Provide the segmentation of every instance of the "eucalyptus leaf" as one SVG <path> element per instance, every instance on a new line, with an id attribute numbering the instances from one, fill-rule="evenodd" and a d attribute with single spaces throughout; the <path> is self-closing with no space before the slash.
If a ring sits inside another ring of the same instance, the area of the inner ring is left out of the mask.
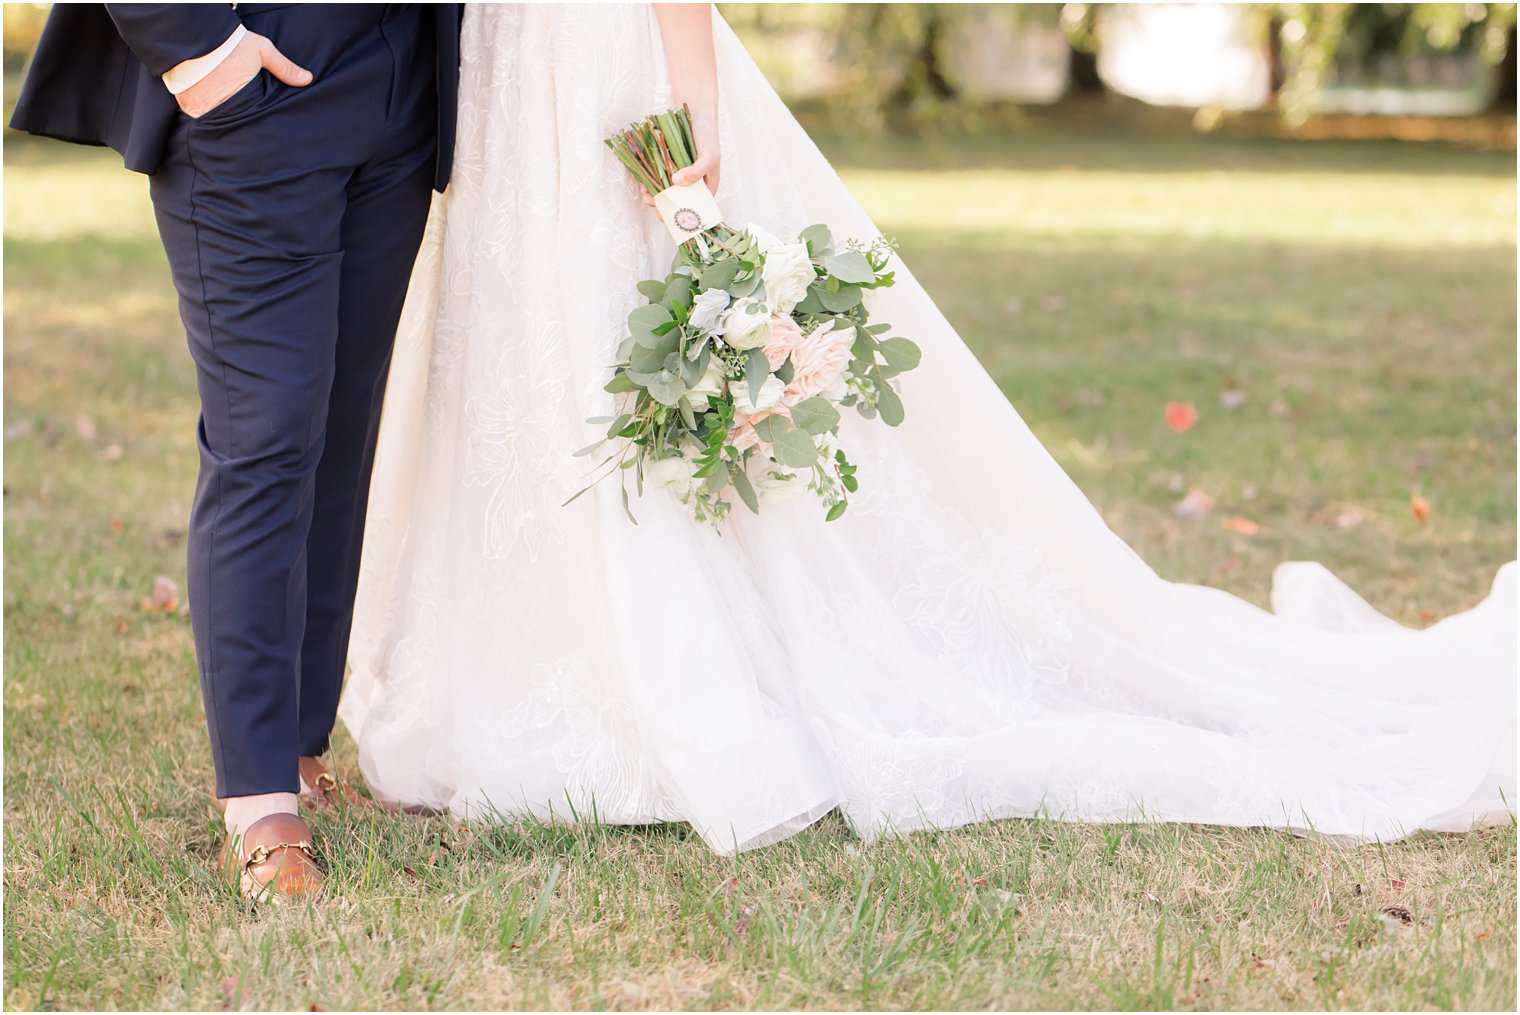
<path id="1" fill-rule="evenodd" d="M 702 272 L 700 283 L 700 290 L 716 289 L 727 290 L 734 282 L 739 270 L 740 263 L 737 258 L 729 257 L 714 264 Z"/>
<path id="2" fill-rule="evenodd" d="M 791 409 L 792 420 L 795 425 L 811 435 L 816 436 L 831 430 L 840 423 L 840 415 L 835 407 L 821 396 L 814 396 L 800 402 Z"/>
<path id="3" fill-rule="evenodd" d="M 875 280 L 875 273 L 865 255 L 857 250 L 848 250 L 824 256 L 821 260 L 823 268 L 831 275 L 846 283 L 869 283 Z"/>
<path id="4" fill-rule="evenodd" d="M 822 314 L 826 309 L 819 295 L 820 286 L 816 284 L 810 287 L 804 299 L 795 306 L 794 313 L 801 314 Z"/>
<path id="5" fill-rule="evenodd" d="M 673 318 L 669 310 L 657 304 L 647 304 L 634 309 L 628 316 L 628 325 L 631 334 L 636 343 L 642 346 L 651 346 L 657 343 L 658 339 L 657 329 L 667 324 L 673 324 Z"/>
<path id="6" fill-rule="evenodd" d="M 921 349 L 908 338 L 895 337 L 878 342 L 878 348 L 887 363 L 897 374 L 916 368 L 921 360 Z"/>
<path id="7" fill-rule="evenodd" d="M 686 392 L 687 387 L 678 374 L 668 370 L 661 370 L 658 374 L 654 375 L 645 387 L 653 398 L 663 405 L 672 406 L 677 405 Z"/>
<path id="8" fill-rule="evenodd" d="M 818 257 L 824 253 L 832 242 L 832 237 L 829 229 L 824 224 L 813 224 L 802 230 L 799 236 L 800 241 L 807 244 L 812 257 Z"/>
<path id="9" fill-rule="evenodd" d="M 897 426 L 904 421 L 904 408 L 898 393 L 888 384 L 883 382 L 878 385 L 877 398 L 877 408 L 883 422 L 890 426 Z"/>
<path id="10" fill-rule="evenodd" d="M 645 375 L 658 371 L 669 353 L 658 348 L 640 346 L 631 353 L 629 366 L 625 372 L 639 384 L 647 383 L 640 375 Z"/>
<path id="11" fill-rule="evenodd" d="M 745 371 L 748 384 L 750 401 L 751 405 L 758 404 L 761 389 L 769 375 L 769 364 L 762 349 L 757 348 L 746 351 L 746 367 Z"/>
<path id="12" fill-rule="evenodd" d="M 689 353 L 684 357 L 678 356 L 680 371 L 683 380 L 689 387 L 695 385 L 701 377 L 701 371 L 696 361 L 697 357 Z"/>
<path id="13" fill-rule="evenodd" d="M 666 304 L 683 306 L 689 309 L 691 302 L 694 285 L 691 279 L 683 275 L 673 278 L 667 286 L 664 300 Z"/>
<path id="14" fill-rule="evenodd" d="M 745 505 L 754 513 L 759 514 L 758 496 L 751 482 L 742 465 L 731 464 L 728 470 L 729 477 L 733 484 L 736 492 Z"/>
<path id="15" fill-rule="evenodd" d="M 758 436 L 772 446 L 772 455 L 780 463 L 792 468 L 808 468 L 817 463 L 817 448 L 812 439 L 805 431 L 795 427 L 783 416 L 772 415 L 755 424 L 755 430 Z"/>
<path id="16" fill-rule="evenodd" d="M 654 280 L 646 280 L 638 283 L 636 287 L 638 292 L 643 295 L 652 303 L 660 303 L 664 298 L 667 285 L 663 282 Z"/>
<path id="17" fill-rule="evenodd" d="M 616 394 L 635 391 L 638 387 L 628 375 L 626 371 L 618 370 L 603 388 L 605 392 Z"/>
<path id="18" fill-rule="evenodd" d="M 863 292 L 859 285 L 851 284 L 838 285 L 837 291 L 831 291 L 826 285 L 813 288 L 810 292 L 816 292 L 820 301 L 826 310 L 836 313 L 845 313 L 861 303 L 863 296 Z"/>
<path id="19" fill-rule="evenodd" d="M 638 522 L 631 509 L 627 486 L 622 486 L 622 504 L 625 512 L 631 523 L 637 526 Z"/>

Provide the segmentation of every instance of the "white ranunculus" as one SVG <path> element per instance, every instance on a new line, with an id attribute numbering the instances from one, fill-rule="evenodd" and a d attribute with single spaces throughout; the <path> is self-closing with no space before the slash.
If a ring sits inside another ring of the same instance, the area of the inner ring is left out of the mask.
<path id="1" fill-rule="evenodd" d="M 687 325 L 698 335 L 711 334 L 716 327 L 720 335 L 723 329 L 718 328 L 724 310 L 728 307 L 730 299 L 728 293 L 721 289 L 709 289 L 698 294 L 694 299 L 693 306 Z"/>
<path id="2" fill-rule="evenodd" d="M 667 489 L 676 497 L 684 499 L 692 490 L 695 468 L 692 462 L 683 458 L 673 456 L 648 461 L 644 467 L 644 478 L 646 485 L 659 489 Z"/>
<path id="3" fill-rule="evenodd" d="M 731 388 L 735 409 L 736 418 L 751 417 L 775 408 L 780 405 L 787 386 L 777 376 L 771 375 L 763 383 L 756 399 L 752 402 L 750 398 L 750 385 L 746 379 L 734 383 Z"/>
<path id="4" fill-rule="evenodd" d="M 764 304 L 749 297 L 741 297 L 730 306 L 723 318 L 723 342 L 740 351 L 764 346 L 771 336 L 771 313 Z"/>
<path id="5" fill-rule="evenodd" d="M 817 277 L 805 244 L 795 243 L 776 246 L 765 251 L 762 276 L 767 301 L 775 313 L 784 316 L 789 315 L 795 306 L 805 298 L 809 287 Z"/>
<path id="6" fill-rule="evenodd" d="M 762 463 L 760 467 L 750 472 L 751 481 L 759 497 L 769 504 L 779 504 L 794 499 L 807 492 L 806 476 L 793 472 L 785 472 L 773 463 L 756 456 L 755 460 Z M 790 476 L 790 478 L 779 478 L 783 476 Z"/>
<path id="7" fill-rule="evenodd" d="M 705 402 L 707 398 L 722 396 L 726 380 L 717 357 L 713 356 L 704 375 L 688 390 L 687 397 L 691 400 L 693 407 L 699 411 L 705 408 Z"/>

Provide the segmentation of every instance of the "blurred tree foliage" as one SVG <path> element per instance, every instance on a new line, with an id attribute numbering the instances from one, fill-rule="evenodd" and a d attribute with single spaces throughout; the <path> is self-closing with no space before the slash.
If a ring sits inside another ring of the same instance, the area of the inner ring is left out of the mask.
<path id="1" fill-rule="evenodd" d="M 825 96 L 845 126 L 876 129 L 891 119 L 904 119 L 920 125 L 968 116 L 974 104 L 958 80 L 955 40 L 996 18 L 1012 29 L 1059 27 L 1071 50 L 1070 87 L 1077 92 L 1102 89 L 1094 57 L 1103 45 L 1102 4 L 968 4 L 896 3 L 888 4 L 721 4 L 724 14 L 751 43 L 756 35 L 792 32 L 830 41 L 826 59 L 835 71 Z M 1515 3 L 1325 4 L 1250 4 L 1255 29 L 1272 58 L 1278 111 L 1289 123 L 1301 123 L 1314 113 L 1314 96 L 1340 74 L 1387 54 L 1471 52 L 1499 69 L 1496 105 L 1514 107 Z"/>
<path id="2" fill-rule="evenodd" d="M 1381 55 L 1412 55 L 1422 51 L 1445 53 L 1465 51 L 1474 53 L 1485 62 L 1500 67 L 1495 103 L 1513 106 L 1516 5 L 1444 3 L 1400 4 L 1263 4 L 1270 17 L 1269 38 L 1275 45 L 1281 71 L 1278 108 L 1289 123 L 1302 123 L 1312 114 L 1314 94 L 1336 77 L 1367 66 Z"/>
<path id="3" fill-rule="evenodd" d="M 903 119 L 919 125 L 975 119 L 977 102 L 963 85 L 959 55 L 972 35 L 991 26 L 1006 32 L 1059 30 L 1071 49 L 1070 89 L 1080 92 L 1102 91 L 1095 58 L 1102 45 L 1102 4 L 1072 3 L 990 4 L 884 3 L 723 4 L 719 7 L 774 76 L 790 74 L 828 104 L 841 124 L 856 129 L 878 129 L 890 119 Z M 1313 114 L 1315 95 L 1328 84 L 1384 59 L 1426 53 L 1469 53 L 1498 68 L 1495 107 L 1515 108 L 1516 3 L 1282 3 L 1250 5 L 1254 26 L 1273 59 L 1277 109 L 1289 123 L 1301 123 Z M 35 44 L 50 3 L 5 3 L 3 36 L 6 72 L 17 73 Z"/>
<path id="4" fill-rule="evenodd" d="M 3 14 L 3 49 L 5 71 L 18 72 L 35 46 L 50 5 L 35 3 L 5 3 Z"/>

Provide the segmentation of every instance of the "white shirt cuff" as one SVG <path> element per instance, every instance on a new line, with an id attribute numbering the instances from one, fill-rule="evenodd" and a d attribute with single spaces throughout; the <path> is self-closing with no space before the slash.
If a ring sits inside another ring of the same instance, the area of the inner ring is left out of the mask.
<path id="1" fill-rule="evenodd" d="M 211 52 L 202 56 L 181 62 L 163 74 L 162 78 L 169 92 L 176 95 L 198 84 L 222 63 L 247 34 L 245 27 L 239 25 L 229 37 L 221 45 Z"/>

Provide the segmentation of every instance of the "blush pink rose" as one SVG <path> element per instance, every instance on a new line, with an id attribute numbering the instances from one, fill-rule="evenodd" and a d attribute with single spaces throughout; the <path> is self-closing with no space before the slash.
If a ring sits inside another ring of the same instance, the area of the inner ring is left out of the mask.
<path id="1" fill-rule="evenodd" d="M 793 405 L 808 398 L 828 391 L 841 376 L 850 362 L 855 333 L 852 328 L 832 330 L 830 324 L 824 324 L 802 339 L 791 355 L 794 373 L 783 397 L 784 404 Z"/>
<path id="2" fill-rule="evenodd" d="M 775 316 L 771 323 L 771 337 L 762 349 L 771 369 L 775 371 L 784 363 L 804 337 L 800 328 L 790 316 Z"/>

